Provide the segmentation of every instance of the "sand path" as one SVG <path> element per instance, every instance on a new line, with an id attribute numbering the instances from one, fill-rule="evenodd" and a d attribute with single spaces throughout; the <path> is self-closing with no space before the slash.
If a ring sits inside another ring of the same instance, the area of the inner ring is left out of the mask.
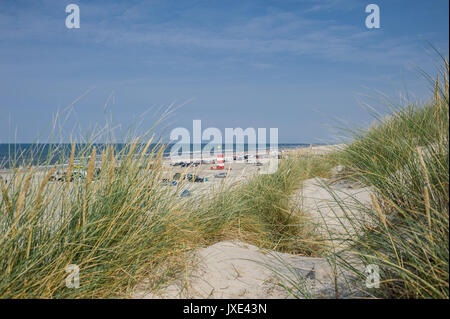
<path id="1" fill-rule="evenodd" d="M 238 241 L 224 241 L 192 252 L 190 269 L 184 278 L 180 278 L 164 287 L 157 292 L 148 292 L 144 284 L 138 285 L 132 295 L 133 298 L 245 298 L 257 298 L 265 299 L 276 298 L 310 297 L 315 298 L 346 298 L 357 296 L 357 292 L 349 288 L 347 280 L 352 279 L 343 271 L 332 267 L 326 259 L 299 256 L 260 249 L 255 246 Z M 302 187 L 291 197 L 293 203 L 320 225 L 327 225 L 319 230 L 326 236 L 329 230 L 336 234 L 344 232 L 346 225 L 340 221 L 344 214 L 335 201 L 336 197 L 344 201 L 351 212 L 355 213 L 354 207 L 356 203 L 370 205 L 369 189 L 353 183 L 342 180 L 314 178 L 303 182 Z M 289 293 L 283 286 L 293 290 L 294 294 Z M 333 238 L 333 244 L 340 245 Z"/>

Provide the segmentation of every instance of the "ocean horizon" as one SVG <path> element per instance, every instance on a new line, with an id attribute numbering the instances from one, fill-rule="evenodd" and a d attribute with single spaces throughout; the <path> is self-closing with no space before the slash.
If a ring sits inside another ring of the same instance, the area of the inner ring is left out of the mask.
<path id="1" fill-rule="evenodd" d="M 63 163 L 70 155 L 71 147 L 71 143 L 0 143 L 0 169 L 7 169 L 19 165 L 33 165 Z M 78 143 L 76 147 L 75 159 L 79 160 L 85 157 L 85 145 L 96 146 L 97 156 L 108 146 L 114 146 L 116 154 L 131 144 L 127 143 L 94 143 L 90 144 L 84 143 Z M 241 144 L 234 143 L 232 149 L 223 144 L 211 144 L 210 146 L 218 147 L 220 145 L 225 152 L 234 152 L 238 149 L 245 152 L 249 152 L 257 150 L 254 146 L 247 143 Z M 321 145 L 328 145 L 324 143 L 278 143 L 277 147 L 280 150 L 305 147 Z M 171 147 L 176 143 L 156 143 L 150 145 L 148 152 L 164 147 L 164 157 L 170 157 Z M 189 154 L 194 154 L 193 147 L 193 143 L 182 145 L 184 150 L 189 149 Z M 210 143 L 201 143 L 201 149 L 202 149 Z M 146 143 L 140 143 L 137 147 L 144 147 Z M 270 144 L 266 144 L 266 150 L 270 148 Z"/>

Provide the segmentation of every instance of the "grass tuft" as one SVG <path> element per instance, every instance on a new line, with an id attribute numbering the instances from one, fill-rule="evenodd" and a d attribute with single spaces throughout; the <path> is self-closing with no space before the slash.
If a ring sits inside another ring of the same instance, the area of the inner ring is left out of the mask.
<path id="1" fill-rule="evenodd" d="M 354 140 L 338 156 L 340 163 L 354 172 L 354 178 L 373 189 L 372 200 L 373 208 L 359 207 L 360 212 L 369 218 L 360 220 L 347 217 L 352 227 L 348 232 L 349 252 L 359 257 L 362 265 L 375 264 L 380 267 L 382 280 L 381 289 L 367 290 L 368 294 L 380 297 L 397 298 L 449 298 L 449 155 L 448 151 L 449 139 L 448 65 L 446 61 L 442 71 L 445 75 L 443 84 L 436 79 L 433 99 L 422 106 L 412 105 L 399 109 L 388 118 L 380 119 L 377 125 L 370 127 L 367 131 L 355 132 L 353 136 Z M 365 274 L 348 267 L 352 271 L 364 281 Z M 354 216 L 349 213 L 344 216 Z M 346 266 L 343 260 L 341 265 Z"/>

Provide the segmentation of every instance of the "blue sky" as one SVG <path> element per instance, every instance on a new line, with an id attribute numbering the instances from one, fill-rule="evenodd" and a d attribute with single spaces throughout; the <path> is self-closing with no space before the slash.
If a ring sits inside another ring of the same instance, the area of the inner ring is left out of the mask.
<path id="1" fill-rule="evenodd" d="M 0 8 L 0 143 L 46 141 L 54 114 L 90 90 L 71 107 L 67 120 L 58 128 L 66 140 L 75 131 L 89 132 L 96 124 L 101 126 L 112 117 L 114 124 L 124 129 L 135 123 L 144 131 L 155 123 L 157 109 L 173 104 L 180 107 L 165 123 L 169 127 L 181 126 L 191 130 L 193 119 L 201 119 L 203 127 L 279 128 L 279 142 L 334 142 L 337 119 L 351 126 L 369 124 L 372 118 L 362 104 L 368 101 L 366 96 L 378 98 L 382 92 L 396 103 L 403 94 L 414 100 L 428 98 L 428 88 L 416 68 L 434 74 L 437 60 L 428 43 L 432 44 L 448 57 L 449 0 L 418 1 L 338 0 L 230 1 L 219 0 L 173 1 L 26 1 L 1 0 Z M 381 10 L 381 29 L 365 28 L 365 6 L 375 2 Z M 65 6 L 72 2 L 80 6 L 81 29 L 67 29 Z"/>

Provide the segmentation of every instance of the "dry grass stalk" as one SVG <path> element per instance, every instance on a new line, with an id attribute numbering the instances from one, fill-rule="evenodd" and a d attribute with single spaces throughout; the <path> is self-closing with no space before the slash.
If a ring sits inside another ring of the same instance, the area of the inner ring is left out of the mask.
<path id="1" fill-rule="evenodd" d="M 435 85 L 434 98 L 436 102 L 439 102 L 440 101 L 439 86 L 439 75 L 437 75 Z"/>
<path id="2" fill-rule="evenodd" d="M 105 150 L 102 150 L 101 157 L 101 162 L 100 167 L 103 168 L 106 162 L 106 154 Z"/>
<path id="3" fill-rule="evenodd" d="M 444 73 L 444 91 L 446 96 L 448 96 L 449 92 L 449 85 L 447 75 L 448 74 Z"/>
<path id="4" fill-rule="evenodd" d="M 427 219 L 429 230 L 429 237 L 430 241 L 433 241 L 432 234 L 432 225 L 431 212 L 431 208 L 429 194 L 428 188 L 425 185 L 424 190 L 425 209 L 427 218 Z"/>
<path id="5" fill-rule="evenodd" d="M 11 206 L 11 202 L 8 195 L 7 191 L 6 186 L 3 181 L 3 179 L 0 179 L 2 195 L 3 196 L 3 200 L 5 203 L 8 214 L 10 214 L 12 209 Z"/>
<path id="6" fill-rule="evenodd" d="M 385 214 L 383 213 L 379 204 L 374 194 L 372 193 L 370 193 L 371 200 L 374 208 L 375 210 L 378 214 L 380 219 L 385 227 L 387 227 L 386 218 Z"/>
<path id="7" fill-rule="evenodd" d="M 74 159 L 76 147 L 76 143 L 72 143 L 71 152 L 71 153 L 67 170 L 65 175 L 66 187 L 65 193 L 65 197 L 63 201 L 63 208 L 64 214 L 65 214 L 67 210 L 67 206 L 69 198 L 68 194 L 69 196 L 70 183 L 72 179 L 72 172 L 74 163 Z"/>
<path id="8" fill-rule="evenodd" d="M 86 180 L 86 190 L 88 190 L 93 178 L 93 176 L 95 165 L 96 149 L 94 145 L 88 165 Z"/>
<path id="9" fill-rule="evenodd" d="M 26 258 L 30 257 L 29 256 L 30 251 L 31 247 L 31 242 L 33 231 L 33 224 L 32 222 L 37 213 L 38 212 L 42 197 L 43 192 L 45 188 L 45 187 L 53 174 L 56 168 L 56 163 L 45 176 L 43 181 L 40 186 L 33 210 L 32 216 L 31 217 L 29 221 L 31 225 L 30 224 L 29 233 L 27 247 L 26 254 Z"/>
<path id="10" fill-rule="evenodd" d="M 142 160 L 147 152 L 154 138 L 154 134 L 149 140 L 143 150 L 141 154 L 140 160 Z"/>
<path id="11" fill-rule="evenodd" d="M 49 171 L 44 178 L 44 179 L 41 184 L 36 199 L 35 203 L 34 210 L 37 210 L 38 209 L 41 202 L 42 194 L 48 182 L 55 171 L 56 169 L 56 163 Z"/>
<path id="12" fill-rule="evenodd" d="M 128 158 L 125 165 L 127 167 L 129 166 L 132 160 L 133 156 L 133 154 L 137 146 L 137 144 L 139 140 L 137 137 L 132 144 L 129 150 L 128 154 Z"/>
<path id="13" fill-rule="evenodd" d="M 70 182 L 73 166 L 74 162 L 75 150 L 76 145 L 74 142 L 72 145 L 70 159 L 69 158 L 69 163 L 66 175 L 66 180 Z M 67 184 L 67 188 L 68 186 L 70 184 Z"/>
<path id="14" fill-rule="evenodd" d="M 20 168 L 16 169 L 16 172 L 14 173 L 18 174 L 15 176 L 17 176 L 15 180 L 16 180 L 16 185 L 20 185 L 22 182 L 23 172 L 22 167 L 19 167 Z"/>
<path id="15" fill-rule="evenodd" d="M 445 66 L 447 74 L 449 74 L 449 64 L 446 58 L 444 58 Z"/>
<path id="16" fill-rule="evenodd" d="M 95 161 L 96 149 L 94 145 L 91 155 L 88 165 L 88 167 L 86 179 L 86 190 L 84 199 L 83 203 L 82 218 L 82 226 L 84 227 L 86 224 L 86 211 L 88 196 L 89 187 L 92 181 L 95 163 Z"/>
<path id="17" fill-rule="evenodd" d="M 431 192 L 431 184 L 428 176 L 428 172 L 425 161 L 424 160 L 421 148 L 419 147 L 417 147 L 418 156 L 423 172 L 426 183 L 430 190 Z"/>
<path id="18" fill-rule="evenodd" d="M 26 195 L 28 191 L 31 181 L 32 175 L 33 177 L 33 172 L 31 171 L 28 175 L 25 181 L 24 187 L 22 188 L 18 198 L 15 214 L 15 218 L 16 222 L 20 215 L 25 201 Z"/>
<path id="19" fill-rule="evenodd" d="M 110 154 L 109 163 L 109 184 L 111 184 L 113 180 L 114 174 L 115 164 L 114 149 L 112 145 L 109 150 L 109 156 Z"/>

